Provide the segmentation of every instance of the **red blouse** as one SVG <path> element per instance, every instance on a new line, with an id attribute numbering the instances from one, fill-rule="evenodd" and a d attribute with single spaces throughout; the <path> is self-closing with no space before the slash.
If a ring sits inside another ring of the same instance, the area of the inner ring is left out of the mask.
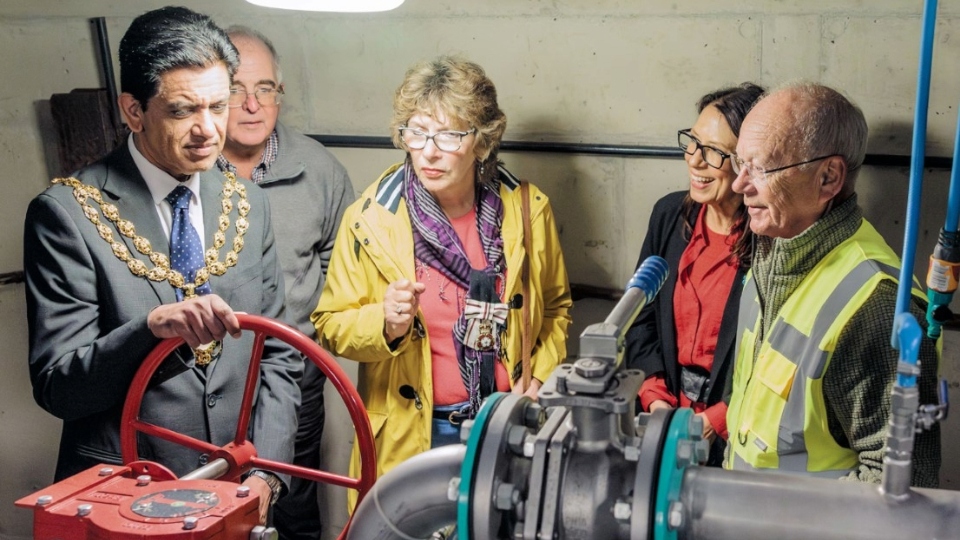
<path id="1" fill-rule="evenodd" d="M 690 241 L 681 257 L 677 271 L 677 282 L 673 297 L 675 323 L 677 335 L 678 363 L 682 366 L 695 366 L 709 373 L 713 363 L 723 314 L 738 268 L 738 262 L 731 255 L 739 234 L 726 235 L 712 231 L 705 224 L 706 205 L 699 213 Z M 662 374 L 657 374 L 645 380 L 640 391 L 641 404 L 646 411 L 653 401 L 662 400 L 674 407 L 691 407 L 696 412 L 704 412 L 717 433 L 725 439 L 727 435 L 726 424 L 727 405 L 721 401 L 709 407 L 703 402 L 693 403 L 682 391 L 678 397 L 670 393 Z"/>

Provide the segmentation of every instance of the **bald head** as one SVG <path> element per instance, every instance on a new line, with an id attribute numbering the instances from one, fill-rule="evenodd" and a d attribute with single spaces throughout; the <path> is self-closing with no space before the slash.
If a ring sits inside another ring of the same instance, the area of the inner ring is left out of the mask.
<path id="1" fill-rule="evenodd" d="M 272 61 L 275 79 L 278 84 L 282 82 L 282 74 L 280 64 L 280 57 L 271 40 L 259 31 L 243 25 L 234 25 L 227 28 L 226 31 L 231 41 L 239 48 L 242 43 L 248 48 L 263 48 L 269 55 Z"/>
<path id="2" fill-rule="evenodd" d="M 841 198 L 853 193 L 856 179 L 863 163 L 866 151 L 868 130 L 862 111 L 836 90 L 820 84 L 800 83 L 783 87 L 763 98 L 750 113 L 744 123 L 745 128 L 753 115 L 762 125 L 752 126 L 766 131 L 771 157 L 781 164 L 794 163 L 820 156 L 840 155 L 846 164 L 844 187 L 841 193 Z"/>
<path id="3" fill-rule="evenodd" d="M 737 144 L 737 157 L 743 168 L 732 185 L 734 191 L 742 194 L 751 219 L 750 226 L 755 234 L 779 238 L 791 238 L 803 232 L 828 212 L 836 204 L 854 195 L 855 181 L 865 157 L 867 126 L 861 111 L 835 90 L 817 84 L 798 84 L 779 89 L 760 100 L 744 120 Z"/>

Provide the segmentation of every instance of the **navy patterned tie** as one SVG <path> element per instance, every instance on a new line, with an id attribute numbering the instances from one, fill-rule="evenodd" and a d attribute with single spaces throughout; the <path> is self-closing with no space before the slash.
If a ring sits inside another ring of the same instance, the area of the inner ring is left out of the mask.
<path id="1" fill-rule="evenodd" d="M 171 205 L 173 214 L 170 243 L 170 249 L 171 267 L 182 274 L 186 283 L 192 283 L 195 279 L 195 275 L 198 269 L 204 266 L 203 250 L 200 238 L 196 230 L 191 223 L 189 217 L 189 204 L 191 196 L 191 190 L 183 185 L 179 185 L 164 199 Z M 194 291 L 199 295 L 209 294 L 211 291 L 209 283 L 205 283 Z M 182 301 L 184 297 L 184 290 L 176 289 L 177 300 Z"/>

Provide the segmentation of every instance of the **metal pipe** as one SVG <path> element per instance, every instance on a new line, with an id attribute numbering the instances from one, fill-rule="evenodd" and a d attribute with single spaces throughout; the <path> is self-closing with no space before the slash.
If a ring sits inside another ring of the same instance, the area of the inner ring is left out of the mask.
<path id="1" fill-rule="evenodd" d="M 212 479 L 220 478 L 229 471 L 229 463 L 224 458 L 219 458 L 209 462 L 205 465 L 180 477 L 181 480 Z"/>
<path id="2" fill-rule="evenodd" d="M 605 319 L 604 323 L 616 327 L 618 331 L 618 338 L 627 330 L 642 309 L 655 298 L 666 279 L 669 273 L 669 265 L 665 259 L 652 254 L 643 261 L 627 285 L 627 290 L 622 298 Z"/>
<path id="3" fill-rule="evenodd" d="M 899 322 L 899 341 L 900 349 L 897 378 L 891 392 L 891 411 L 883 454 L 883 468 L 881 482 L 881 492 L 890 498 L 899 499 L 908 496 L 912 474 L 912 459 L 917 412 L 919 408 L 919 394 L 917 379 L 919 374 L 918 357 L 922 335 L 922 330 L 912 314 L 908 312 L 897 315 Z"/>
<path id="4" fill-rule="evenodd" d="M 500 150 L 506 152 L 538 152 L 564 154 L 605 155 L 623 157 L 681 159 L 684 154 L 680 148 L 672 147 L 629 145 L 619 145 L 600 143 L 578 143 L 535 141 L 502 141 Z M 396 149 L 390 137 L 380 136 L 338 135 L 326 134 L 312 134 L 308 136 L 329 147 L 380 149 Z M 863 165 L 885 167 L 910 167 L 911 156 L 884 154 L 867 154 Z M 927 156 L 924 161 L 924 167 L 936 169 L 950 169 L 954 160 L 951 157 Z"/>
<path id="5" fill-rule="evenodd" d="M 960 162 L 955 160 L 952 166 L 951 176 L 946 217 L 943 229 L 950 232 L 957 232 L 960 224 Z M 960 155 L 960 118 L 958 118 L 957 126 L 955 135 L 954 156 Z"/>
<path id="6" fill-rule="evenodd" d="M 785 474 L 733 471 L 695 466 L 685 473 L 681 497 L 683 509 L 678 538 L 688 540 L 702 539 L 719 540 L 766 540 L 772 538 L 779 540 L 901 540 L 907 538 L 957 538 L 960 528 L 960 492 L 928 489 L 914 489 L 903 500 L 893 500 L 884 496 L 877 485 L 850 481 L 839 481 Z"/>
<path id="7" fill-rule="evenodd" d="M 356 510 L 347 538 L 359 540 L 412 539 L 427 539 L 435 531 L 457 522 L 457 507 L 456 496 L 452 500 L 448 495 L 451 479 L 460 477 L 462 463 L 466 452 L 466 445 L 451 445 L 430 450 L 408 459 L 378 479 Z"/>
<path id="8" fill-rule="evenodd" d="M 881 492 L 888 497 L 898 500 L 908 496 L 912 477 L 912 458 L 920 399 L 917 382 L 920 371 L 918 357 L 922 335 L 922 331 L 914 316 L 910 312 L 897 314 L 897 321 L 900 350 L 896 381 L 891 392 L 891 413 L 883 453 L 883 465 L 881 481 Z"/>
<path id="9" fill-rule="evenodd" d="M 914 129 L 911 150 L 911 162 L 903 249 L 896 308 L 896 314 L 907 312 L 910 298 L 913 273 L 913 262 L 915 258 L 920 213 L 923 167 L 925 148 L 932 58 L 937 6 L 937 0 L 925 0 L 923 18 L 914 122 Z M 893 348 L 898 349 L 898 326 L 895 322 L 890 338 Z"/>
<path id="10" fill-rule="evenodd" d="M 95 29 L 98 54 L 101 67 L 103 71 L 104 84 L 109 96 L 111 118 L 114 126 L 120 126 L 120 117 L 118 99 L 118 95 L 114 73 L 112 59 L 106 25 L 104 17 L 98 17 L 91 19 Z"/>

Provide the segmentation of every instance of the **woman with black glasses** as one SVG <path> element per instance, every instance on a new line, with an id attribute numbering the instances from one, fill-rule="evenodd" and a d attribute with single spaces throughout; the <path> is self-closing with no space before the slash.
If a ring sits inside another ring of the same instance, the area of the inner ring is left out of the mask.
<path id="1" fill-rule="evenodd" d="M 703 435 L 712 442 L 708 464 L 720 466 L 726 435 L 726 415 L 733 361 L 738 307 L 743 278 L 749 268 L 752 242 L 747 213 L 741 196 L 731 189 L 734 180 L 733 159 L 741 124 L 748 111 L 765 90 L 751 82 L 735 87 L 722 89 L 703 96 L 698 103 L 699 116 L 692 128 L 678 131 L 678 141 L 688 167 L 690 187 L 685 191 L 672 193 L 659 200 L 654 207 L 638 264 L 651 255 L 662 256 L 670 265 L 670 274 L 655 301 L 643 309 L 628 334 L 627 362 L 629 367 L 642 369 L 647 377 L 638 393 L 642 409 L 649 412 L 662 408 L 690 407 L 703 422 Z"/>
<path id="2" fill-rule="evenodd" d="M 412 66 L 395 94 L 392 124 L 394 145 L 406 152 L 405 161 L 389 168 L 346 212 L 336 240 L 324 289 L 313 317 L 321 345 L 336 354 L 360 362 L 358 389 L 364 400 L 375 436 L 379 475 L 415 454 L 437 446 L 459 442 L 460 423 L 476 414 L 483 398 L 496 391 L 512 391 L 535 399 L 540 385 L 566 356 L 566 337 L 572 300 L 552 209 L 546 195 L 534 186 L 524 187 L 498 160 L 498 149 L 507 124 L 493 84 L 479 65 L 456 57 L 442 57 Z"/>

